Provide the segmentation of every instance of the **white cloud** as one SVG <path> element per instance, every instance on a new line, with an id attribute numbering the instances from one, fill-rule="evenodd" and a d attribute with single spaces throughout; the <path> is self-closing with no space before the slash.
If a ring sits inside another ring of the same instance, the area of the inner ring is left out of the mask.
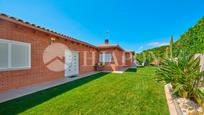
<path id="1" fill-rule="evenodd" d="M 140 46 L 137 50 L 137 52 L 141 52 L 144 47 L 142 46 Z"/>
<path id="2" fill-rule="evenodd" d="M 143 46 L 141 46 L 137 49 L 140 50 L 144 49 L 143 48 Z"/>
<path id="3" fill-rule="evenodd" d="M 166 45 L 170 44 L 166 42 L 152 42 L 147 44 L 148 46 L 157 47 L 165 45 Z"/>

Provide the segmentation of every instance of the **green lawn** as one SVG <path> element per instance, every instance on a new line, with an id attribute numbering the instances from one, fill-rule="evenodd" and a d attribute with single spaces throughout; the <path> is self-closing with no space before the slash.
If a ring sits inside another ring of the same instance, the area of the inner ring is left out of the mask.
<path id="1" fill-rule="evenodd" d="M 105 73 L 101 73 L 84 78 L 70 83 L 65 84 L 39 92 L 26 96 L 7 102 L 0 104 L 0 115 L 15 114 L 71 114 L 116 114 L 114 115 L 123 114 L 127 114 L 134 115 L 132 114 L 141 115 L 167 115 L 169 114 L 164 92 L 162 85 L 157 83 L 153 80 L 154 74 L 154 67 L 146 67 L 144 68 L 139 68 L 136 73 L 134 69 L 130 69 L 123 74 Z"/>

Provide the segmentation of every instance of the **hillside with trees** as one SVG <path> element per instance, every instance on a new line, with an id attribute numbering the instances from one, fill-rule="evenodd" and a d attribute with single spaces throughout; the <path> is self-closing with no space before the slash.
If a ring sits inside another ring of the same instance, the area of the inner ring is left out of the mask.
<path id="1" fill-rule="evenodd" d="M 204 17 L 198 21 L 197 24 L 192 27 L 185 33 L 181 36 L 179 40 L 175 42 L 175 53 L 178 53 L 179 49 L 182 50 L 186 50 L 192 53 L 204 53 Z"/>
<path id="2" fill-rule="evenodd" d="M 173 49 L 172 47 L 173 56 L 175 56 L 179 55 L 179 52 L 184 51 L 191 54 L 200 53 L 204 53 L 204 17 L 203 17 L 192 27 L 186 32 L 182 35 L 181 36 L 177 41 L 173 43 Z M 169 45 L 165 45 L 167 46 L 163 46 L 150 49 L 146 50 L 136 55 L 137 60 L 141 62 L 142 60 L 146 59 L 150 62 L 153 61 L 153 58 L 165 58 L 165 56 L 169 56 L 170 55 L 169 53 L 171 48 L 169 48 Z"/>

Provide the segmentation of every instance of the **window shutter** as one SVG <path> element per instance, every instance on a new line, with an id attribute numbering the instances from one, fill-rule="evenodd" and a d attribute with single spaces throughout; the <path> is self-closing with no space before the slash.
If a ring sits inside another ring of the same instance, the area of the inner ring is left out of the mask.
<path id="1" fill-rule="evenodd" d="M 8 59 L 9 57 L 8 54 L 9 56 L 8 51 L 9 51 L 8 47 L 8 43 L 6 43 L 0 42 L 0 69 L 3 69 L 8 68 Z"/>
<path id="2" fill-rule="evenodd" d="M 12 44 L 11 47 L 11 67 L 13 68 L 26 67 L 30 67 L 29 60 L 30 62 L 29 57 L 30 57 L 29 53 L 29 51 L 30 53 L 29 48 L 30 50 L 29 45 L 21 44 Z"/>
<path id="3" fill-rule="evenodd" d="M 0 71 L 10 70 L 27 69 L 31 67 L 31 45 L 30 43 L 26 43 L 14 41 L 8 40 L 0 39 Z"/>

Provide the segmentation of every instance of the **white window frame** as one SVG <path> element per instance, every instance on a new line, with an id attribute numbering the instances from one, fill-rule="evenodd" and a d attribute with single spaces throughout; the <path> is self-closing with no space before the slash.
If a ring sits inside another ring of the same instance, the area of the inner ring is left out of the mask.
<path id="1" fill-rule="evenodd" d="M 100 54 L 99 59 L 100 57 L 100 62 L 112 62 L 112 55 L 109 53 L 104 53 Z M 110 60 L 107 60 L 107 56 L 108 58 Z"/>
<path id="2" fill-rule="evenodd" d="M 4 71 L 17 70 L 31 69 L 31 44 L 29 43 L 20 42 L 18 41 L 8 40 L 0 38 L 0 43 L 3 43 L 8 44 L 8 67 L 6 68 L 0 68 L 0 71 Z M 12 59 L 12 50 L 11 52 L 12 49 L 11 48 L 13 44 L 18 45 L 23 45 L 28 47 L 29 49 L 28 48 L 29 51 L 28 56 L 29 54 L 28 59 L 29 62 L 28 63 L 28 66 L 16 67 L 12 67 L 12 61 L 11 63 Z"/>
<path id="3" fill-rule="evenodd" d="M 122 56 L 122 63 L 124 66 L 126 62 L 126 58 L 124 53 Z"/>

